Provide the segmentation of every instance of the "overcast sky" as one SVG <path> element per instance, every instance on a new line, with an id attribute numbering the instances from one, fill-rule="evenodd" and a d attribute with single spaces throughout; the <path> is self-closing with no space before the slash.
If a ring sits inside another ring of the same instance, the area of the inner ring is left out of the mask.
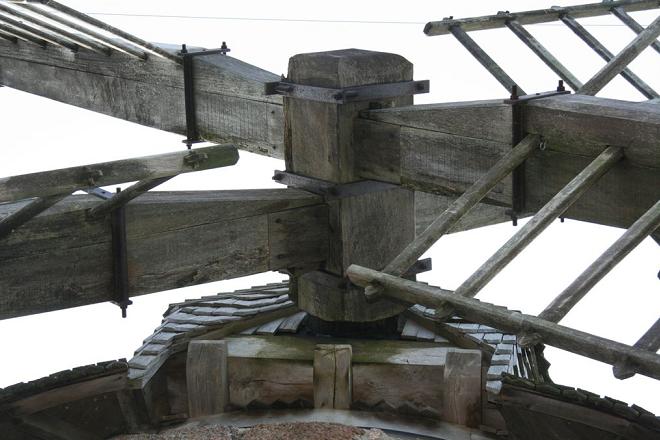
<path id="1" fill-rule="evenodd" d="M 217 47 L 226 40 L 232 56 L 278 74 L 286 72 L 289 56 L 299 53 L 354 47 L 402 54 L 415 65 L 415 79 L 431 79 L 431 94 L 416 96 L 416 103 L 505 98 L 506 92 L 451 36 L 427 37 L 421 32 L 426 21 L 489 14 L 502 10 L 518 11 L 552 6 L 545 1 L 404 1 L 260 2 L 120 0 L 107 1 L 81 0 L 64 3 L 151 41 Z M 285 279 L 282 274 L 268 273 L 259 275 L 134 298 L 126 319 L 122 320 L 117 306 L 101 304 L 0 322 L 0 349 L 3 354 L 0 387 L 33 379 L 67 368 L 122 357 L 129 358 L 158 324 L 168 303 Z M 0 88 L 0 118 L 3 122 L 0 177 L 55 168 L 181 150 L 181 137 L 75 108 L 7 88 Z M 573 221 L 554 224 L 479 294 L 479 298 L 535 315 L 621 234 L 622 230 Z M 660 312 L 660 282 L 656 276 L 660 267 L 660 247 L 648 238 L 566 317 L 564 324 L 632 345 L 652 324 Z M 548 347 L 546 354 L 552 364 L 551 375 L 557 383 L 576 386 L 638 405 L 660 414 L 660 384 L 640 375 L 622 382 L 613 378 L 610 366 Z M 444 237 L 427 255 L 433 258 L 434 271 L 421 277 L 426 282 L 454 289 L 517 230 L 508 223 Z M 471 34 L 528 93 L 554 89 L 557 78 L 518 40 L 505 29 Z M 242 152 L 240 162 L 234 167 L 180 176 L 161 186 L 160 190 L 265 188 L 278 187 L 271 179 L 273 169 L 283 168 L 283 162 Z M 584 82 L 604 64 L 601 59 L 560 23 L 530 26 L 529 30 Z M 581 20 L 612 52 L 620 51 L 635 35 L 612 16 Z M 660 56 L 649 48 L 630 67 L 656 90 L 660 90 Z M 619 77 L 598 96 L 637 101 L 645 99 Z M 632 14 L 643 24 L 649 24 L 657 15 L 658 11 Z M 581 2 L 554 0 L 559 5 L 569 5 Z"/>

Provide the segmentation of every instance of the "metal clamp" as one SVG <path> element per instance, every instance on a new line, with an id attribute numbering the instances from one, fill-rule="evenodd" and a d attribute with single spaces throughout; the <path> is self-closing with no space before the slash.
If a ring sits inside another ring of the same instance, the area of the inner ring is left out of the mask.
<path id="1" fill-rule="evenodd" d="M 127 317 L 127 307 L 133 303 L 129 298 L 127 248 L 126 229 L 125 210 L 123 205 L 110 212 L 111 220 L 112 252 L 113 256 L 113 285 L 115 294 L 115 298 L 112 302 L 118 305 L 121 309 L 123 318 Z M 99 188 L 90 188 L 84 191 L 104 200 L 111 199 L 115 194 Z M 118 187 L 117 192 L 122 191 Z"/>
<path id="2" fill-rule="evenodd" d="M 424 93 L 428 93 L 430 89 L 430 80 L 396 82 L 392 83 L 376 84 L 343 88 L 339 89 L 333 88 L 328 88 L 297 84 L 282 80 L 265 84 L 265 95 L 273 95 L 277 94 L 293 98 L 337 104 L 344 104 L 354 102 L 359 102 L 419 94 Z"/>
<path id="3" fill-rule="evenodd" d="M 227 47 L 226 42 L 222 42 L 220 49 L 203 50 L 190 53 L 184 43 L 180 52 L 183 60 L 184 86 L 185 107 L 186 121 L 186 132 L 187 138 L 183 141 L 187 146 L 189 150 L 193 143 L 203 142 L 203 139 L 200 138 L 197 126 L 196 111 L 193 83 L 193 58 L 199 56 L 220 54 L 225 55 L 231 50 Z"/>

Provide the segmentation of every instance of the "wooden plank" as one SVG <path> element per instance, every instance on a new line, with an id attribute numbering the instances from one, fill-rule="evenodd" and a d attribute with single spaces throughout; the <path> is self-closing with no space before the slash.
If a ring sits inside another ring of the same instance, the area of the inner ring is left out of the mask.
<path id="1" fill-rule="evenodd" d="M 192 418 L 211 415 L 224 412 L 229 402 L 228 357 L 227 341 L 215 341 L 193 340 L 188 345 L 186 368 L 186 377 L 188 401 L 188 416 Z"/>
<path id="2" fill-rule="evenodd" d="M 555 73 L 569 85 L 572 89 L 576 91 L 582 87 L 582 83 L 530 33 L 515 19 L 513 19 L 506 22 L 506 26 L 526 45 Z"/>
<path id="3" fill-rule="evenodd" d="M 296 333 L 303 320 L 307 317 L 307 312 L 299 312 L 285 319 L 279 327 L 278 331 L 281 333 Z"/>
<path id="4" fill-rule="evenodd" d="M 491 191 L 494 186 L 512 172 L 516 167 L 522 163 L 539 144 L 539 136 L 529 135 L 501 159 L 472 186 L 449 206 L 446 211 L 435 220 L 383 269 L 384 272 L 399 276 L 403 275 L 424 253 L 444 235 L 468 212 Z M 373 286 L 365 290 L 365 294 L 368 298 L 372 298 L 379 294 L 379 290 Z"/>
<path id="5" fill-rule="evenodd" d="M 657 141 L 660 131 L 660 106 L 643 104 L 632 102 L 578 95 L 565 95 L 531 101 L 526 104 L 523 114 L 525 131 L 541 135 L 546 139 L 547 149 L 586 156 L 596 156 L 605 144 L 624 147 L 626 159 L 632 164 L 645 167 L 660 168 L 660 152 L 657 147 Z M 556 123 L 561 119 L 561 124 Z"/>
<path id="6" fill-rule="evenodd" d="M 60 418 L 47 414 L 35 414 L 26 416 L 21 419 L 20 429 L 34 435 L 39 439 L 52 440 L 102 440 L 101 436 L 83 429 Z"/>
<path id="7" fill-rule="evenodd" d="M 590 47 L 602 58 L 608 63 L 614 56 L 607 48 L 582 25 L 569 15 L 564 15 L 560 17 L 562 22 Z M 619 73 L 634 87 L 648 99 L 659 98 L 660 95 L 627 67 Z"/>
<path id="8" fill-rule="evenodd" d="M 645 350 L 655 354 L 660 348 L 660 317 L 656 321 L 634 345 L 634 348 Z M 616 378 L 621 379 L 626 379 L 632 377 L 635 373 L 634 368 L 630 365 L 630 361 L 628 358 L 623 361 L 618 363 L 613 366 L 613 373 Z"/>
<path id="9" fill-rule="evenodd" d="M 352 401 L 352 345 L 321 344 L 317 344 L 314 350 L 314 363 L 313 361 L 314 374 L 313 378 L 314 384 L 314 407 L 317 409 L 323 409 L 327 408 L 345 410 L 350 409 Z"/>
<path id="10" fill-rule="evenodd" d="M 430 36 L 441 35 L 449 33 L 452 26 L 460 25 L 466 32 L 480 30 L 500 28 L 505 26 L 511 15 L 515 16 L 519 23 L 525 25 L 557 21 L 562 14 L 568 14 L 578 18 L 608 15 L 611 8 L 621 7 L 627 11 L 637 11 L 658 8 L 657 1 L 653 0 L 620 0 L 605 3 L 599 2 L 572 6 L 551 8 L 485 16 L 462 19 L 455 19 L 451 18 L 440 21 L 429 22 L 425 27 L 424 32 Z"/>
<path id="11" fill-rule="evenodd" d="M 10 215 L 0 220 L 0 239 L 1 239 L 10 234 L 17 228 L 28 221 L 57 203 L 68 196 L 70 194 L 61 194 L 42 197 L 38 197 L 32 200 L 21 208 Z"/>
<path id="12" fill-rule="evenodd" d="M 167 176 L 142 180 L 115 194 L 112 198 L 105 201 L 91 209 L 88 213 L 89 219 L 99 218 L 104 216 L 123 206 L 131 200 L 169 180 L 175 176 Z"/>
<path id="13" fill-rule="evenodd" d="M 517 92 L 520 96 L 526 94 L 522 88 L 493 60 L 467 33 L 461 26 L 450 26 L 449 31 L 473 56 L 506 90 L 508 92 L 512 92 L 514 86 L 517 86 Z"/>
<path id="14" fill-rule="evenodd" d="M 637 34 L 639 34 L 644 31 L 644 27 L 638 23 L 635 19 L 626 12 L 624 8 L 618 7 L 614 7 L 609 11 L 618 18 L 632 30 Z M 659 54 L 660 52 L 660 41 L 655 41 L 650 44 Z"/>
<path id="15" fill-rule="evenodd" d="M 637 373 L 660 380 L 660 355 L 631 347 L 621 343 L 566 327 L 515 311 L 458 295 L 453 292 L 404 279 L 353 264 L 347 271 L 349 279 L 358 286 L 365 287 L 370 284 L 377 283 L 383 286 L 386 295 L 411 304 L 420 304 L 430 308 L 439 308 L 444 301 L 451 305 L 459 315 L 467 319 L 497 328 L 512 334 L 520 334 L 531 330 L 540 334 L 546 344 L 613 365 L 623 358 L 629 358 Z"/>
<path id="16" fill-rule="evenodd" d="M 471 350 L 458 350 L 448 352 L 444 373 L 444 380 L 445 386 L 443 390 L 444 403 L 443 414 L 443 419 L 457 424 L 475 428 L 481 424 L 482 376 L 481 378 L 482 357 L 481 353 Z"/>
<path id="17" fill-rule="evenodd" d="M 68 38 L 61 36 L 61 34 L 56 34 L 50 31 L 34 25 L 26 23 L 22 20 L 17 20 L 4 14 L 0 16 L 0 21 L 1 21 L 13 27 L 34 35 L 52 44 L 58 45 L 71 51 L 76 52 L 80 49 L 79 45 Z"/>
<path id="18" fill-rule="evenodd" d="M 632 41 L 604 66 L 588 81 L 577 91 L 578 94 L 595 95 L 629 64 L 647 47 L 655 41 L 660 34 L 660 17 L 658 17 L 643 31 Z"/>
<path id="19" fill-rule="evenodd" d="M 146 193 L 126 206 L 129 272 L 129 291 L 132 296 L 261 272 L 308 265 L 316 261 L 316 266 L 326 258 L 327 234 L 327 208 L 319 204 L 321 198 L 299 190 L 274 190 L 166 192 Z M 88 221 L 85 210 L 98 204 L 97 199 L 90 196 L 71 196 L 6 237 L 0 249 L 0 261 L 3 269 L 0 273 L 0 318 L 6 318 L 106 301 L 113 297 L 110 228 L 109 220 Z M 0 205 L 0 218 L 19 208 L 19 206 Z M 285 220 L 276 228 L 269 228 L 279 216 Z"/>
<path id="20" fill-rule="evenodd" d="M 15 176 L 0 178 L 0 202 L 9 202 L 37 196 L 42 197 L 63 194 L 70 194 L 81 189 L 97 186 L 105 186 L 145 179 L 168 177 L 184 173 L 211 169 L 233 165 L 238 161 L 238 152 L 234 146 L 224 145 L 217 145 L 190 150 L 183 150 L 176 152 L 131 159 L 120 160 Z"/>
<path id="21" fill-rule="evenodd" d="M 279 318 L 272 321 L 261 326 L 254 332 L 258 335 L 272 335 L 276 333 L 280 325 L 281 325 L 285 318 Z"/>
<path id="22" fill-rule="evenodd" d="M 3 67 L 0 77 L 0 84 L 87 109 L 159 129 L 184 135 L 186 131 L 182 65 L 158 57 L 151 57 L 146 61 L 118 52 L 109 57 L 81 48 L 73 57 L 68 50 L 50 46 L 45 49 L 20 41 L 16 44 L 0 40 L 0 55 Z M 279 76 L 228 56 L 216 55 L 197 56 L 193 61 L 196 106 L 198 129 L 204 140 L 221 143 L 231 143 L 242 149 L 278 158 L 283 157 L 283 113 L 281 96 L 264 96 L 264 83 L 279 80 Z"/>

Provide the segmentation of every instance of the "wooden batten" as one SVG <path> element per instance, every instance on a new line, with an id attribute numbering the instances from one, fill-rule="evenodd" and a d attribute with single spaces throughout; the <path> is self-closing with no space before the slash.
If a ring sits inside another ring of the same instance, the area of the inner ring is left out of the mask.
<path id="1" fill-rule="evenodd" d="M 224 412 L 229 402 L 228 364 L 227 341 L 212 341 L 198 340 L 192 341 L 188 344 L 186 367 L 188 406 L 188 416 L 192 418 L 211 415 Z"/>
<path id="2" fill-rule="evenodd" d="M 186 130 L 182 65 L 154 55 L 145 60 L 135 58 L 131 55 L 116 52 L 110 57 L 81 48 L 74 55 L 67 49 L 50 46 L 44 48 L 20 41 L 15 44 L 0 39 L 0 56 L 3 68 L 0 74 L 0 81 L 3 85 L 147 126 L 184 135 Z M 231 143 L 242 149 L 278 158 L 283 157 L 283 122 L 282 99 L 278 96 L 264 96 L 265 83 L 279 80 L 279 76 L 230 57 L 217 54 L 195 57 L 193 61 L 195 98 L 198 129 L 203 139 L 214 142 Z"/>
<path id="3" fill-rule="evenodd" d="M 296 190 L 276 190 L 149 192 L 126 204 L 129 292 L 133 296 L 272 270 L 319 265 L 327 256 L 327 209 L 318 196 Z M 6 237 L 0 250 L 0 289 L 3 293 L 0 302 L 0 319 L 106 301 L 114 299 L 110 226 L 108 218 L 92 221 L 87 218 L 86 210 L 102 203 L 92 196 L 71 196 Z M 23 205 L 1 205 L 0 216 L 5 216 Z"/>
<path id="4" fill-rule="evenodd" d="M 315 347 L 313 364 L 314 370 L 314 407 L 318 409 L 326 408 L 347 410 L 351 408 L 352 398 L 352 345 L 340 344 L 320 344 Z"/>

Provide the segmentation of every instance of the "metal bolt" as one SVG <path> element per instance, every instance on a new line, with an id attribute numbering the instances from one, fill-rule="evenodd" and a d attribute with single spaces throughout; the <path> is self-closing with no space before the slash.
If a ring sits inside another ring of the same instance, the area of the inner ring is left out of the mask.
<path id="1" fill-rule="evenodd" d="M 564 81 L 560 79 L 558 82 L 558 85 L 556 90 L 559 92 L 562 92 L 566 90 L 564 86 Z"/>
<path id="2" fill-rule="evenodd" d="M 510 99 L 513 100 L 517 100 L 518 98 L 518 89 L 517 85 L 513 84 L 511 88 L 511 92 Z"/>

